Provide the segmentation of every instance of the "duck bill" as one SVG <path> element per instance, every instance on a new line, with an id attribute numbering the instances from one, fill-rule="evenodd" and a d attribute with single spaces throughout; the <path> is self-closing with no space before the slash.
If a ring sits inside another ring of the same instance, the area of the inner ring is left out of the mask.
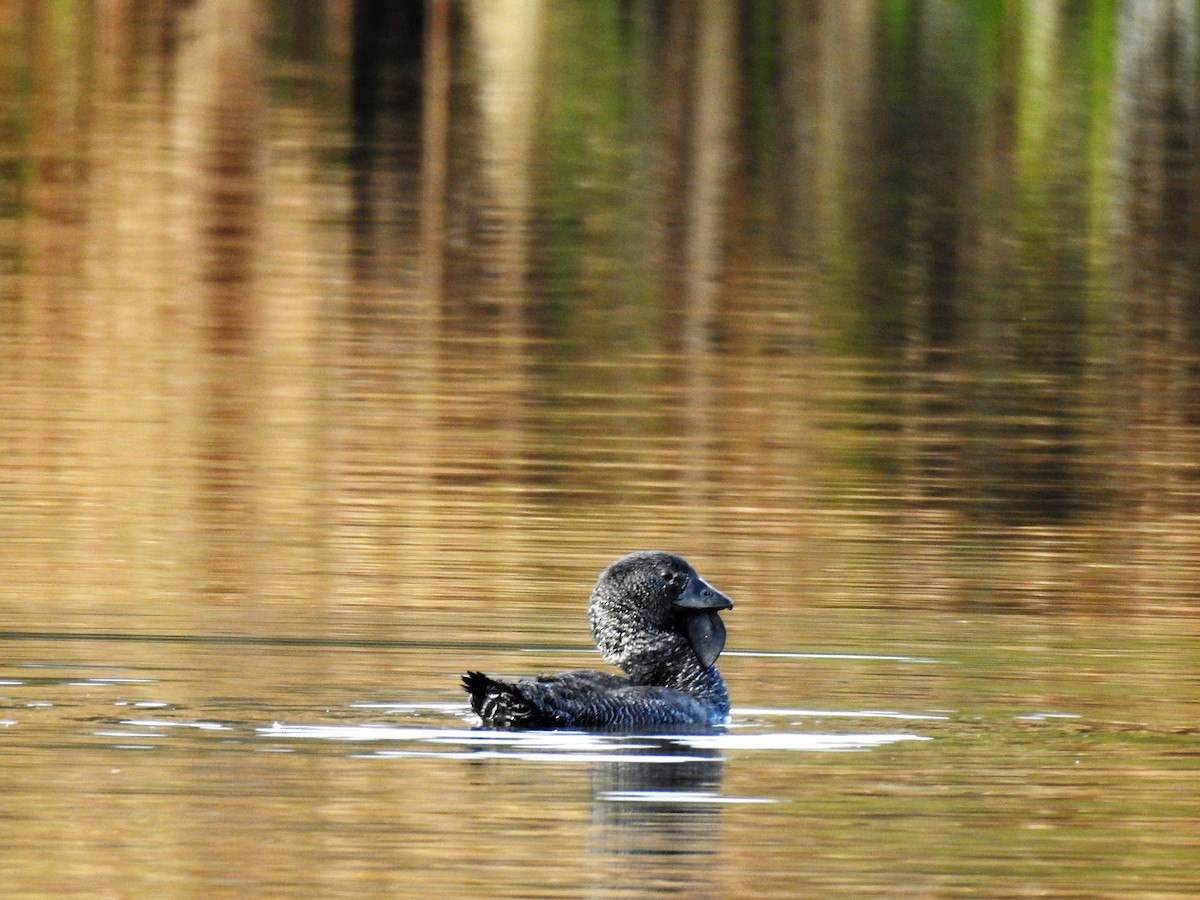
<path id="1" fill-rule="evenodd" d="M 672 604 L 684 615 L 683 631 L 699 660 L 706 668 L 714 664 L 724 648 L 726 636 L 725 627 L 718 614 L 720 610 L 731 609 L 734 603 L 731 599 L 705 582 L 694 574 L 682 594 Z"/>
<path id="2" fill-rule="evenodd" d="M 674 606 L 683 610 L 708 611 L 716 611 L 734 608 L 733 600 L 711 586 L 698 576 L 693 574 L 681 595 L 672 602 Z"/>
<path id="3" fill-rule="evenodd" d="M 696 612 L 686 616 L 684 633 L 701 663 L 706 668 L 713 665 L 721 653 L 725 644 L 726 634 L 725 626 L 716 612 Z"/>

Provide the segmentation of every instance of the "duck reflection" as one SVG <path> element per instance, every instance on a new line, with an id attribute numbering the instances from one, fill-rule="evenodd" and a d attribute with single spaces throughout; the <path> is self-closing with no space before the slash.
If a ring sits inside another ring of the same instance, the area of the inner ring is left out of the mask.
<path id="1" fill-rule="evenodd" d="M 718 750 L 689 746 L 685 736 L 640 739 L 627 746 L 612 748 L 612 754 L 592 765 L 591 778 L 593 800 L 588 849 L 595 862 L 590 880 L 594 889 L 605 893 L 631 891 L 640 896 L 650 894 L 713 895 L 717 893 L 711 862 L 719 844 L 719 823 L 723 760 Z"/>

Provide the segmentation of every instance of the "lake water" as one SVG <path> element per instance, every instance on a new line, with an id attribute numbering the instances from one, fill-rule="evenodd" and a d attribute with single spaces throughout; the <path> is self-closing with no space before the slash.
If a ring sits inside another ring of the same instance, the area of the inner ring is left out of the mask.
<path id="1" fill-rule="evenodd" d="M 1200 891 L 1200 75 L 1196 2 L 963 4 L 938 2 L 430 3 L 198 1 L 186 4 L 9 4 L 0 21 L 0 631 L 0 876 L 10 896 L 1196 896 Z M 697 736 L 479 731 L 457 682 L 467 668 L 512 675 L 598 665 L 583 613 L 597 573 L 625 551 L 675 549 L 735 602 L 721 665 L 735 706 L 728 727 Z"/>

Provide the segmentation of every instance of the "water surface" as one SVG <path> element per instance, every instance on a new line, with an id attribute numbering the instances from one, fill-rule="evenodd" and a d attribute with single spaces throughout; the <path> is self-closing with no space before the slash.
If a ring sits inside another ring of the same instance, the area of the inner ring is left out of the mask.
<path id="1" fill-rule="evenodd" d="M 1200 616 L 1200 436 L 1197 15 L 1192 3 L 959 5 L 939 3 L 492 4 L 205 2 L 100 12 L 87 3 L 37 4 L 0 14 L 0 392 L 6 417 L 0 429 L 0 873 L 15 896 L 410 895 L 414 896 L 1185 895 L 1200 893 Z M 596 665 L 583 610 L 598 571 L 629 549 L 676 549 L 737 603 L 721 665 L 735 704 L 729 727 L 698 735 L 501 734 L 477 730 L 457 681 L 467 667 L 508 675 Z"/>

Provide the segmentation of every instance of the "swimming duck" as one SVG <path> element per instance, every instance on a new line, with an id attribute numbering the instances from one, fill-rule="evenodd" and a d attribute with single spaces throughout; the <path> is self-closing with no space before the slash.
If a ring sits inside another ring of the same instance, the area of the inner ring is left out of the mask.
<path id="1" fill-rule="evenodd" d="M 682 557 L 663 551 L 639 551 L 620 558 L 604 570 L 592 592 L 588 612 L 592 636 L 604 660 L 624 670 L 627 678 L 591 670 L 578 670 L 507 681 L 471 670 L 462 680 L 473 710 L 489 727 L 516 729 L 636 729 L 661 726 L 701 726 L 725 723 L 730 709 L 725 683 L 714 665 L 725 644 L 725 629 L 718 612 L 733 607 L 732 600 L 706 583 Z"/>

